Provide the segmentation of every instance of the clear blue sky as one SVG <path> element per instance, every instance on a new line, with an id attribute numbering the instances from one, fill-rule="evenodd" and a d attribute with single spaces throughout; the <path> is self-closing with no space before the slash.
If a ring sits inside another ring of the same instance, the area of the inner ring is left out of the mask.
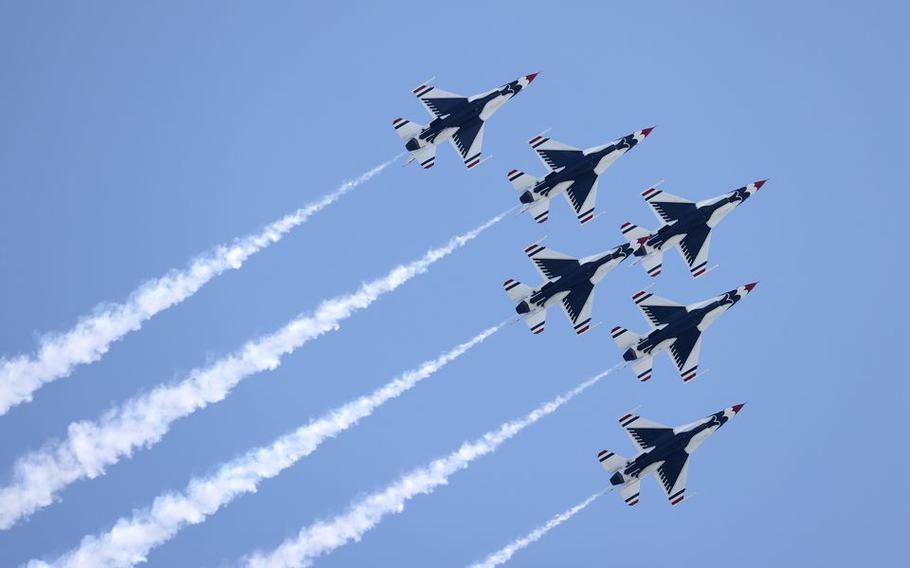
<path id="1" fill-rule="evenodd" d="M 325 566 L 458 566 L 476 560 L 608 483 L 594 456 L 603 446 L 631 454 L 631 445 L 614 420 L 634 405 L 653 420 L 677 425 L 745 400 L 746 410 L 700 449 L 688 471 L 692 502 L 672 509 L 652 479 L 636 511 L 609 495 L 512 561 L 517 566 L 616 564 L 664 566 L 734 561 L 740 566 L 901 564 L 908 495 L 903 433 L 908 388 L 900 358 L 906 343 L 907 294 L 903 293 L 906 196 L 907 12 L 901 3 L 810 2 L 713 3 L 300 3 L 5 3 L 0 9 L 0 352 L 30 352 L 41 332 L 66 329 L 99 302 L 123 300 L 138 284 L 231 237 L 248 233 L 401 151 L 392 118 L 427 119 L 409 91 L 428 76 L 449 91 L 471 94 L 538 70 L 539 80 L 496 115 L 486 132 L 485 152 L 495 157 L 469 173 L 450 147 L 442 147 L 434 170 L 393 167 L 237 271 L 225 275 L 113 347 L 105 359 L 39 391 L 35 401 L 0 417 L 0 458 L 5 483 L 15 457 L 65 433 L 65 426 L 224 354 L 334 294 L 349 290 L 517 202 L 504 174 L 513 167 L 542 172 L 525 140 L 548 126 L 555 139 L 584 148 L 656 123 L 655 133 L 604 175 L 598 206 L 606 215 L 580 228 L 564 203 L 556 203 L 543 231 L 525 218 L 510 218 L 470 246 L 287 359 L 281 369 L 248 379 L 225 401 L 178 423 L 161 444 L 111 468 L 105 478 L 75 483 L 61 501 L 0 536 L 0 565 L 57 555 L 164 491 L 292 428 L 508 317 L 512 308 L 500 288 L 506 276 L 538 283 L 521 248 L 545 234 L 553 249 L 584 256 L 620 243 L 620 222 L 655 223 L 638 193 L 662 177 L 666 190 L 699 200 L 768 177 L 760 193 L 723 222 L 712 240 L 711 260 L 721 267 L 696 282 L 673 254 L 653 292 L 688 303 L 757 279 L 757 291 L 716 323 L 704 341 L 701 366 L 711 374 L 684 386 L 665 356 L 646 385 L 621 372 L 395 516 L 371 533 L 319 562 Z M 628 297 L 648 282 L 641 268 L 623 266 L 597 289 L 593 319 L 607 324 L 579 339 L 556 311 L 542 337 L 512 326 L 316 454 L 151 554 L 151 567 L 218 566 L 256 548 L 270 548 L 305 524 L 344 509 L 350 501 L 616 363 L 619 353 L 607 333 L 612 324 L 646 327 Z"/>

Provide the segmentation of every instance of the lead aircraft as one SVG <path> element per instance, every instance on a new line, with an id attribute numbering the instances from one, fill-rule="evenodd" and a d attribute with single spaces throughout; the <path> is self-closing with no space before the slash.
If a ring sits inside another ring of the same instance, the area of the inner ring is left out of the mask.
<path id="1" fill-rule="evenodd" d="M 688 265 L 693 278 L 698 278 L 708 271 L 708 254 L 712 229 L 730 213 L 761 188 L 767 180 L 760 180 L 719 196 L 701 201 L 696 203 L 652 187 L 644 191 L 642 195 L 662 225 L 657 231 L 649 231 L 626 221 L 620 228 L 626 239 L 635 247 L 635 257 L 642 257 L 641 264 L 650 276 L 657 277 L 662 270 L 662 256 L 664 251 L 677 247 Z"/>
<path id="2" fill-rule="evenodd" d="M 426 126 L 399 117 L 393 121 L 393 127 L 401 138 L 407 141 L 405 145 L 411 156 L 407 163 L 416 161 L 426 170 L 435 164 L 436 148 L 439 143 L 449 139 L 461 156 L 466 167 L 470 169 L 481 163 L 481 149 L 486 121 L 509 100 L 531 84 L 539 73 L 533 73 L 486 92 L 468 97 L 445 91 L 424 83 L 412 91 L 433 117 L 432 121 Z"/>
<path id="3" fill-rule="evenodd" d="M 685 497 L 689 457 L 708 437 L 741 411 L 745 404 L 737 404 L 695 422 L 673 428 L 640 417 L 632 413 L 628 413 L 619 419 L 619 423 L 626 431 L 640 453 L 634 459 L 628 459 L 609 450 L 601 450 L 598 454 L 598 459 L 606 471 L 612 474 L 610 481 L 613 486 L 619 486 L 621 495 L 627 505 L 634 506 L 639 502 L 641 478 L 654 472 L 672 505 L 678 505 Z"/>

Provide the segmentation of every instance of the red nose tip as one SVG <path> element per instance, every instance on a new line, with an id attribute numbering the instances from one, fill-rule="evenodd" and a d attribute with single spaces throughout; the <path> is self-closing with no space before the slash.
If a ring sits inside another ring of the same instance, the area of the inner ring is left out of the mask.
<path id="1" fill-rule="evenodd" d="M 740 412 L 743 407 L 745 403 L 740 403 L 742 404 L 737 404 L 732 406 L 732 409 L 734 413 L 736 413 Z"/>
<path id="2" fill-rule="evenodd" d="M 758 282 L 755 282 L 747 284 L 744 286 L 747 291 L 751 292 Z"/>
<path id="3" fill-rule="evenodd" d="M 766 179 L 754 182 L 753 186 L 754 185 L 757 191 L 759 189 L 765 184 L 765 182 L 768 180 Z"/>
<path id="4" fill-rule="evenodd" d="M 643 136 L 643 137 L 647 137 L 651 132 L 654 128 L 655 127 L 648 127 L 650 128 L 646 128 L 641 131 Z"/>
<path id="5" fill-rule="evenodd" d="M 536 77 L 537 77 L 538 73 L 536 72 L 526 76 L 526 80 L 527 79 L 529 83 L 533 82 Z"/>

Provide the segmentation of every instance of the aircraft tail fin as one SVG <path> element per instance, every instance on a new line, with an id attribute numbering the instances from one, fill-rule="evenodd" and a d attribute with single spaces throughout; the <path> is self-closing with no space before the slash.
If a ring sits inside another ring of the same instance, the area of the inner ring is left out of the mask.
<path id="1" fill-rule="evenodd" d="M 512 279 L 507 279 L 503 285 L 505 290 L 510 299 L 515 302 L 521 301 L 531 295 L 533 290 L 530 286 L 523 284 L 516 280 Z"/>
<path id="2" fill-rule="evenodd" d="M 605 470 L 609 473 L 613 473 L 617 471 L 627 462 L 626 458 L 609 450 L 601 450 L 598 454 L 598 459 Z"/>
<path id="3" fill-rule="evenodd" d="M 396 118 L 393 122 L 393 126 L 400 137 L 404 140 L 409 140 L 415 137 L 423 130 L 424 126 L 403 118 Z"/>
<path id="4" fill-rule="evenodd" d="M 615 342 L 620 349 L 626 349 L 637 343 L 640 338 L 640 336 L 620 326 L 617 326 L 612 329 L 611 334 Z"/>

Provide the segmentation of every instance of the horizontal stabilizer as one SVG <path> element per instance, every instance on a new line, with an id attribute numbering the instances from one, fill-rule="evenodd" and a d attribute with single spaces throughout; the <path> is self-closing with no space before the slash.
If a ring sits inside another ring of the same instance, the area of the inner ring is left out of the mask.
<path id="1" fill-rule="evenodd" d="M 528 190 L 535 185 L 539 181 L 535 177 L 518 170 L 512 169 L 507 175 L 508 179 L 516 191 L 523 192 Z"/>
<path id="2" fill-rule="evenodd" d="M 627 505 L 632 506 L 636 505 L 639 501 L 640 493 L 640 479 L 633 479 L 621 488 L 620 493 L 621 496 Z"/>
<path id="3" fill-rule="evenodd" d="M 635 245 L 643 244 L 639 240 L 645 239 L 651 236 L 651 232 L 630 222 L 625 222 L 620 228 L 624 237 L 630 244 Z"/>
<path id="4" fill-rule="evenodd" d="M 545 309 L 539 309 L 526 315 L 523 319 L 533 334 L 539 334 L 543 332 L 545 327 L 546 311 Z"/>
<path id="5" fill-rule="evenodd" d="M 630 332 L 624 328 L 619 326 L 617 326 L 612 329 L 611 334 L 618 347 L 622 349 L 626 349 L 638 342 L 640 338 L 637 334 Z"/>
<path id="6" fill-rule="evenodd" d="M 635 359 L 632 363 L 633 370 L 640 381 L 644 382 L 650 379 L 652 375 L 653 359 L 653 355 L 646 355 L 638 359 Z"/>
<path id="7" fill-rule="evenodd" d="M 618 470 L 627 462 L 626 458 L 609 450 L 601 450 L 598 454 L 598 459 L 605 470 L 610 473 L 616 472 Z"/>
<path id="8" fill-rule="evenodd" d="M 417 149 L 411 153 L 413 160 L 418 162 L 421 167 L 425 169 L 431 168 L 435 163 L 436 145 L 431 144 Z"/>
<path id="9" fill-rule="evenodd" d="M 548 220 L 548 216 L 550 204 L 550 198 L 544 197 L 533 202 L 528 208 L 529 213 L 536 222 L 541 224 L 546 222 Z"/>
<path id="10" fill-rule="evenodd" d="M 424 126 L 403 118 L 398 118 L 393 121 L 393 126 L 400 137 L 405 140 L 409 140 L 419 135 L 422 130 L 423 130 Z"/>
<path id="11" fill-rule="evenodd" d="M 663 252 L 658 250 L 642 258 L 641 263 L 647 274 L 653 278 L 659 276 L 662 270 L 662 260 Z"/>
<path id="12" fill-rule="evenodd" d="M 507 294 L 512 301 L 517 302 L 526 298 L 532 294 L 533 290 L 530 286 L 523 284 L 516 280 L 509 279 L 504 282 L 504 288 Z"/>

